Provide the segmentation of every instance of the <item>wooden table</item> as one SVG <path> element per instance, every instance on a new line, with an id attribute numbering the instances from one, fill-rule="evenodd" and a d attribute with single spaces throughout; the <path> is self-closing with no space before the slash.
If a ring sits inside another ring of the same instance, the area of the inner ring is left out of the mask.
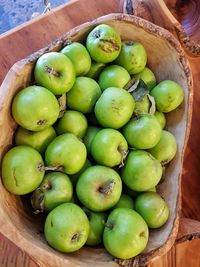
<path id="1" fill-rule="evenodd" d="M 70 29 L 82 23 L 106 14 L 119 12 L 119 0 L 113 0 L 106 1 L 98 0 L 72 0 L 71 2 L 61 6 L 47 14 L 39 17 L 0 36 L 0 83 L 2 82 L 7 72 L 14 63 L 30 54 L 47 45 Z M 194 85 L 194 101 L 193 116 L 191 132 L 189 141 L 185 157 L 183 178 L 182 179 L 182 210 L 184 217 L 191 218 L 184 224 L 188 227 L 187 231 L 200 232 L 200 225 L 191 219 L 195 219 L 200 221 L 200 199 L 199 195 L 200 189 L 200 126 L 200 95 L 199 91 L 200 79 L 200 66 L 199 58 L 192 58 L 188 57 L 193 71 Z M 200 267 L 200 239 L 194 240 L 174 245 L 172 249 L 164 256 L 156 260 L 151 266 L 168 267 L 172 266 L 191 267 Z M 0 267 L 6 266 L 10 267 L 14 266 L 19 267 L 36 267 L 37 265 L 22 251 L 15 245 L 0 234 Z M 179 238 L 182 235 L 185 230 L 180 229 L 179 234 Z M 95 9 L 95 13 L 90 11 Z"/>

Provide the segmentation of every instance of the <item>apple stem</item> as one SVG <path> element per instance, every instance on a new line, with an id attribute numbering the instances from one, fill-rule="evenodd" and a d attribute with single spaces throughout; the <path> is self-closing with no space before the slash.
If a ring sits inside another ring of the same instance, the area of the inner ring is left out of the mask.
<path id="1" fill-rule="evenodd" d="M 53 67 L 48 67 L 50 66 L 45 65 L 44 69 L 48 74 L 49 78 L 51 74 L 57 77 L 61 76 L 60 75 L 60 73 L 56 71 Z"/>
<path id="2" fill-rule="evenodd" d="M 63 171 L 63 166 L 61 165 L 57 165 L 59 166 L 46 166 L 44 167 L 45 171 Z"/>
<path id="3" fill-rule="evenodd" d="M 115 226 L 111 223 L 107 221 L 108 222 L 103 222 L 103 223 L 105 226 L 106 227 L 110 229 L 111 231 L 114 227 Z"/>
<path id="4" fill-rule="evenodd" d="M 73 235 L 71 239 L 71 241 L 77 242 L 79 239 L 80 235 L 81 234 L 77 233 Z"/>
<path id="5" fill-rule="evenodd" d="M 121 153 L 122 157 L 121 164 L 120 163 L 119 168 L 123 167 L 124 166 L 124 162 L 128 154 L 128 151 L 127 151 L 120 147 L 118 147 L 118 151 Z"/>
<path id="6" fill-rule="evenodd" d="M 107 182 L 102 186 L 99 188 L 99 192 L 107 195 L 111 193 L 112 193 L 114 186 L 115 183 L 114 180 L 110 180 L 112 181 Z"/>

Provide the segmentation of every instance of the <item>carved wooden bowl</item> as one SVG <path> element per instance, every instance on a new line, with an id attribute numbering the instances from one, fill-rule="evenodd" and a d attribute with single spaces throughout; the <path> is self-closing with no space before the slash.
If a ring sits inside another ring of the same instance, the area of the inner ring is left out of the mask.
<path id="1" fill-rule="evenodd" d="M 159 256 L 167 252 L 173 244 L 177 235 L 180 211 L 180 206 L 181 194 L 180 187 L 184 152 L 187 142 L 189 134 L 191 120 L 192 98 L 193 97 L 191 71 L 188 62 L 180 45 L 174 37 L 167 31 L 138 17 L 119 14 L 112 14 L 97 19 L 93 21 L 79 26 L 70 31 L 47 47 L 21 61 L 17 62 L 8 73 L 2 85 L 0 93 L 0 127 L 1 131 L 0 140 L 0 159 L 11 146 L 16 125 L 12 118 L 10 111 L 13 96 L 22 88 L 31 84 L 32 78 L 32 71 L 35 63 L 39 56 L 49 51 L 59 51 L 68 39 L 75 41 L 84 41 L 86 36 L 91 29 L 98 24 L 105 23 L 113 27 L 118 30 L 123 40 L 127 39 L 140 41 L 145 46 L 148 56 L 148 64 L 155 74 L 157 78 L 158 82 L 165 79 L 170 79 L 179 83 L 183 88 L 185 96 L 184 102 L 181 106 L 171 113 L 167 114 L 167 129 L 174 134 L 178 143 L 178 153 L 174 159 L 167 168 L 165 180 L 158 187 L 158 191 L 166 200 L 170 208 L 170 216 L 168 221 L 161 229 L 150 231 L 150 237 L 148 245 L 144 252 L 140 255 L 133 259 L 127 260 L 118 260 L 109 255 L 102 247 L 94 248 L 84 247 L 78 252 L 71 254 L 63 254 L 56 251 L 49 247 L 43 236 L 43 219 L 37 216 L 32 214 L 27 203 L 27 199 L 12 195 L 5 190 L 1 183 L 0 186 L 0 218 L 1 232 L 26 252 L 41 266 L 63 267 L 92 266 L 113 267 L 119 264 L 122 266 L 142 266 Z"/>

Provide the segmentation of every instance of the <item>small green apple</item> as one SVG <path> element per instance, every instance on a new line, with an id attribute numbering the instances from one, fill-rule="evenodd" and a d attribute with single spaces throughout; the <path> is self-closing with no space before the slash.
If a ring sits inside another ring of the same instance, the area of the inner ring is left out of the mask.
<path id="1" fill-rule="evenodd" d="M 102 70 L 105 68 L 106 64 L 94 62 L 94 60 L 91 65 L 91 67 L 89 71 L 85 76 L 90 77 L 88 78 L 96 79 L 94 80 L 98 79 L 99 76 Z"/>
<path id="2" fill-rule="evenodd" d="M 147 191 L 158 184 L 162 176 L 162 167 L 159 161 L 154 158 L 151 154 L 145 151 L 139 150 L 135 150 L 137 151 L 132 151 L 128 154 L 126 162 L 122 170 L 121 176 L 124 183 L 131 189 L 137 191 Z"/>
<path id="3" fill-rule="evenodd" d="M 136 198 L 135 203 L 135 208 L 138 213 L 143 217 L 147 224 L 149 228 L 158 228 L 165 224 L 168 219 L 169 215 L 169 208 L 167 204 L 163 198 L 158 194 L 154 192 L 148 192 L 141 194 Z"/>
<path id="4" fill-rule="evenodd" d="M 97 26 L 88 34 L 86 41 L 86 46 L 90 54 L 91 58 L 95 61 L 99 63 L 106 63 L 111 62 L 117 58 L 120 52 L 121 48 L 121 39 L 119 34 L 115 29 L 108 25 L 102 24 Z"/>
<path id="5" fill-rule="evenodd" d="M 158 111 L 167 113 L 175 109 L 183 102 L 184 96 L 183 88 L 177 83 L 171 80 L 166 80 L 162 81 L 156 86 L 152 89 L 150 93 L 154 98 L 156 103 L 156 107 Z"/>
<path id="6" fill-rule="evenodd" d="M 100 123 L 103 127 L 118 129 L 125 125 L 128 122 L 132 115 L 134 110 L 135 104 L 135 102 L 133 98 L 130 93 L 123 89 L 115 87 L 111 87 L 104 90 L 104 91 L 96 103 L 95 108 L 95 113 L 96 117 Z"/>
<path id="7" fill-rule="evenodd" d="M 134 203 L 133 199 L 129 196 L 125 194 L 122 194 L 118 202 L 117 203 L 112 209 L 119 208 L 127 208 L 134 209 Z"/>
<path id="8" fill-rule="evenodd" d="M 45 129 L 37 132 L 30 131 L 25 129 L 21 127 L 18 127 L 15 134 L 15 144 L 18 145 L 27 145 L 32 147 L 42 154 L 44 153 L 49 143 L 56 137 L 56 133 L 53 127 L 49 127 Z"/>
<path id="9" fill-rule="evenodd" d="M 177 143 L 175 138 L 170 132 L 163 130 L 161 134 L 161 137 L 158 143 L 152 148 L 148 150 L 162 165 L 164 165 L 168 163 L 173 159 L 176 154 L 177 150 Z"/>
<path id="10" fill-rule="evenodd" d="M 86 147 L 87 149 L 87 151 L 90 155 L 91 151 L 91 145 L 93 140 L 96 135 L 101 129 L 101 128 L 93 126 L 89 126 L 87 129 L 86 133 L 83 140 Z"/>
<path id="11" fill-rule="evenodd" d="M 112 87 L 117 87 L 122 88 L 129 82 L 131 78 L 127 70 L 120 66 L 116 65 L 111 65 L 107 67 L 101 72 L 101 73 L 99 77 L 98 82 L 102 91 L 103 91 L 107 88 Z"/>
<path id="12" fill-rule="evenodd" d="M 37 151 L 31 147 L 27 146 L 17 146 L 10 149 L 4 156 L 2 160 L 2 164 L 1 168 L 2 172 L 2 180 L 5 187 L 8 191 L 14 194 L 19 195 L 24 195 L 29 193 L 35 190 L 39 186 L 43 179 L 45 170 L 44 169 L 44 165 L 43 160 L 41 156 L 38 151 Z"/>
<path id="13" fill-rule="evenodd" d="M 94 80 L 90 78 L 86 77 L 78 77 L 75 82 L 74 86 L 72 88 L 67 94 L 67 103 L 69 107 L 71 109 L 79 111 L 83 113 L 88 113 L 92 112 L 94 106 L 101 94 L 101 90 L 97 82 Z"/>
<path id="14" fill-rule="evenodd" d="M 154 115 L 148 114 L 142 114 L 138 115 L 132 119 L 124 126 L 123 130 L 123 134 L 127 141 L 130 146 L 139 149 L 148 149 L 153 147 L 159 142 L 162 130 L 160 125 Z"/>
<path id="15" fill-rule="evenodd" d="M 122 259 L 129 259 L 136 256 L 142 252 L 145 248 L 147 244 L 149 236 L 148 226 L 142 217 L 135 211 L 131 209 L 127 208 L 116 208 L 110 213 L 106 223 L 106 226 L 104 230 L 103 237 L 104 246 L 109 253 L 115 257 Z"/>
<path id="16" fill-rule="evenodd" d="M 97 245 L 101 243 L 104 229 L 106 220 L 107 218 L 107 214 L 102 212 L 93 212 L 84 207 L 83 208 L 83 209 L 87 216 L 90 224 L 90 229 L 87 241 L 86 240 L 86 245 L 90 245 L 92 246 Z"/>
<path id="17" fill-rule="evenodd" d="M 84 76 L 90 70 L 91 64 L 91 59 L 89 54 L 87 50 L 84 45 L 78 42 L 73 42 L 68 44 L 59 52 L 65 55 L 70 59 L 73 64 L 76 74 L 76 76 Z"/>
<path id="18" fill-rule="evenodd" d="M 76 187 L 76 192 L 79 199 L 85 207 L 93 211 L 99 212 L 107 210 L 113 207 L 118 201 L 120 197 L 122 190 L 122 184 L 121 179 L 117 172 L 110 168 L 102 166 L 97 165 L 88 168 L 82 173 L 78 180 Z"/>
<path id="19" fill-rule="evenodd" d="M 66 174 L 59 172 L 51 172 L 46 174 L 42 182 L 38 188 L 34 191 L 31 197 L 31 202 L 32 206 L 36 213 L 43 212 L 44 210 L 46 211 L 50 211 L 59 205 L 66 202 L 70 202 L 73 192 L 73 187 L 71 182 L 69 178 Z"/>
<path id="20" fill-rule="evenodd" d="M 85 145 L 73 134 L 69 133 L 66 133 L 56 137 L 48 146 L 45 153 L 45 161 L 48 166 L 56 168 L 63 171 L 67 174 L 74 174 L 80 171 L 84 164 L 85 164 L 87 153 Z"/>
<path id="21" fill-rule="evenodd" d="M 63 203 L 51 211 L 48 215 L 45 222 L 44 231 L 45 237 L 50 246 L 61 252 L 73 252 L 78 250 L 86 243 L 88 236 L 90 227 L 89 222 L 86 215 L 82 209 L 78 205 L 71 203 Z"/>
<path id="22" fill-rule="evenodd" d="M 114 129 L 106 128 L 108 129 L 103 129 L 99 131 L 96 134 L 93 139 L 91 145 L 91 154 L 92 156 L 95 160 L 96 161 L 101 164 L 109 167 L 113 167 L 123 163 L 128 153 L 128 145 L 126 140 L 120 132 Z"/>
<path id="23" fill-rule="evenodd" d="M 142 79 L 149 89 L 149 90 L 153 89 L 156 85 L 156 78 L 153 72 L 147 67 L 145 67 L 142 71 L 133 76 L 136 80 L 138 79 Z"/>
<path id="24" fill-rule="evenodd" d="M 86 132 L 88 124 L 87 121 L 86 117 L 80 112 L 72 110 L 67 110 L 64 114 L 57 122 L 56 126 L 56 130 L 59 135 L 65 133 L 72 133 L 78 137 L 81 138 L 83 138 Z"/>
<path id="25" fill-rule="evenodd" d="M 58 117 L 59 113 L 59 106 L 58 102 L 56 98 L 50 91 L 43 87 L 33 85 L 23 89 L 17 93 L 17 94 L 14 98 L 12 105 L 12 113 L 13 117 L 17 123 L 24 128 L 31 131 L 40 131 L 45 129 L 49 127 L 54 124 Z"/>
<path id="26" fill-rule="evenodd" d="M 147 62 L 147 55 L 146 51 L 144 47 L 141 43 L 133 41 L 128 40 L 122 42 L 122 46 L 121 51 L 119 55 L 115 61 L 116 64 L 121 66 L 125 68 L 130 74 L 136 74 L 142 71 L 144 68 Z"/>
<path id="27" fill-rule="evenodd" d="M 164 113 L 157 111 L 154 113 L 154 115 L 158 121 L 162 129 L 164 129 L 166 125 L 166 119 Z"/>
<path id="28" fill-rule="evenodd" d="M 69 91 L 72 87 L 75 81 L 75 70 L 73 65 L 70 59 L 66 56 L 60 53 L 56 52 L 48 52 L 39 57 L 39 58 L 36 63 L 34 70 L 34 76 L 37 83 L 39 85 L 43 86 L 48 89 L 54 94 L 56 95 L 60 95 L 65 93 Z"/>

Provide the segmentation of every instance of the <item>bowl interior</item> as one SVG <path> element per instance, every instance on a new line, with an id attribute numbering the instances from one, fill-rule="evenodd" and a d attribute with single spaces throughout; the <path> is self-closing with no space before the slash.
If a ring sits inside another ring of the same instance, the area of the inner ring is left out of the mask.
<path id="1" fill-rule="evenodd" d="M 152 69 L 156 76 L 158 82 L 167 79 L 173 80 L 180 84 L 183 88 L 185 96 L 184 102 L 181 106 L 171 113 L 167 114 L 167 129 L 175 135 L 178 145 L 178 152 L 176 156 L 166 169 L 166 173 L 164 181 L 158 187 L 158 191 L 166 200 L 170 208 L 170 216 L 168 221 L 164 226 L 157 230 L 150 231 L 150 237 L 148 245 L 141 257 L 145 257 L 145 255 L 153 255 L 157 251 L 162 251 L 173 244 L 177 231 L 178 223 L 178 215 L 180 208 L 180 179 L 182 168 L 183 155 L 187 136 L 190 90 L 189 70 L 180 46 L 174 39 L 170 33 L 148 22 L 133 16 L 108 15 L 92 22 L 79 26 L 68 33 L 59 40 L 43 50 L 20 62 L 16 63 L 9 73 L 2 85 L 0 93 L 0 124 L 1 128 L 0 145 L 0 159 L 12 144 L 13 137 L 16 126 L 10 113 L 10 109 L 13 96 L 22 88 L 30 84 L 32 79 L 32 72 L 35 62 L 40 55 L 48 51 L 59 51 L 67 39 L 84 42 L 85 38 L 88 33 L 96 24 L 105 23 L 113 27 L 118 30 L 123 40 L 133 40 L 141 42 L 147 50 L 148 58 L 148 66 Z M 42 262 L 52 253 L 59 264 L 53 266 L 63 266 L 59 261 L 60 260 L 66 264 L 70 262 L 70 266 L 82 265 L 83 266 L 94 266 L 94 260 L 97 266 L 114 266 L 117 264 L 112 261 L 112 257 L 106 253 L 104 249 L 99 247 L 93 248 L 85 247 L 73 254 L 62 254 L 50 248 L 44 239 L 43 234 L 43 225 L 44 217 L 32 214 L 29 204 L 29 197 L 20 197 L 14 196 L 7 192 L 1 184 L 0 189 L 0 215 L 2 215 L 4 224 L 1 231 L 32 256 Z M 32 245 L 32 250 L 28 251 L 29 245 Z"/>

